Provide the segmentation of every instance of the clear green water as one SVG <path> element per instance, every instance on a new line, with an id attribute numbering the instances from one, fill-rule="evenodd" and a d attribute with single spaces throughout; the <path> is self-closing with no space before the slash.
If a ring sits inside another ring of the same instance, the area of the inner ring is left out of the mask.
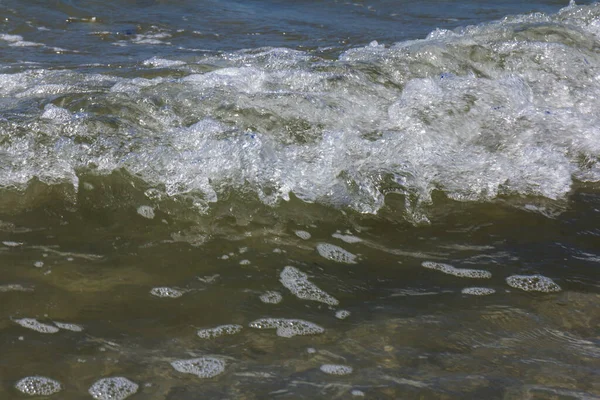
<path id="1" fill-rule="evenodd" d="M 2 216 L 0 258 L 0 355 L 0 398 L 22 398 L 13 385 L 24 376 L 41 375 L 61 381 L 64 390 L 53 397 L 64 399 L 88 398 L 87 390 L 98 378 L 123 375 L 141 386 L 134 399 L 261 398 L 319 399 L 340 398 L 407 399 L 564 399 L 600 397 L 599 342 L 600 304 L 597 249 L 600 216 L 596 208 L 600 194 L 583 188 L 573 195 L 568 210 L 554 219 L 502 205 L 469 205 L 442 201 L 438 210 L 444 210 L 432 225 L 419 227 L 391 221 L 383 210 L 379 217 L 368 217 L 293 200 L 274 209 L 253 201 L 231 199 L 251 221 L 216 212 L 202 221 L 181 221 L 157 209 L 154 219 L 143 218 L 133 206 L 93 208 L 93 203 L 81 204 L 71 212 L 49 199 L 31 210 Z M 292 266 L 309 275 L 309 280 L 340 302 L 335 306 L 297 298 L 278 281 L 284 266 Z M 326 332 L 313 336 L 278 337 L 275 331 L 250 328 L 248 323 L 263 317 L 303 319 L 322 326 Z M 208 355 L 220 357 L 227 362 L 224 373 L 205 379 L 175 371 L 169 362 Z M 525 292 L 507 285 L 505 278 L 511 275 L 536 273 L 552 278 L 563 290 L 555 293 Z M 482 269 L 492 273 L 492 279 L 460 278 L 420 266 L 423 261 L 439 261 L 461 268 Z M 19 326 L 14 320 L 33 317 L 44 323 L 62 322 L 80 325 L 82 332 L 41 333 Z M 358 256 L 355 264 L 336 263 L 321 256 L 315 247 L 321 242 L 335 244 Z M 244 327 L 238 334 L 208 339 L 197 337 L 196 330 L 235 323 Z M 348 376 L 329 375 L 319 370 L 323 364 L 341 364 L 354 368 Z M 184 294 L 177 298 L 159 298 L 149 292 L 157 286 L 178 289 Z M 462 295 L 461 289 L 473 286 L 492 288 L 497 292 L 487 296 Z M 259 297 L 270 290 L 283 295 L 279 304 L 263 303 Z M 87 192 L 118 190 L 114 181 L 105 180 Z M 337 231 L 363 239 L 359 243 L 347 243 L 330 235 Z M 298 229 L 312 234 L 306 241 L 295 234 Z M 346 319 L 335 318 L 339 309 L 351 312 Z"/>

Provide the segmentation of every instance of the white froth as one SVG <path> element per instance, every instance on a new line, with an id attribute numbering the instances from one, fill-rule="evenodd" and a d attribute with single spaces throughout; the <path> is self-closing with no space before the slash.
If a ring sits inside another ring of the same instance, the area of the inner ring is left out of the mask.
<path id="1" fill-rule="evenodd" d="M 338 246 L 332 244 L 326 243 L 319 243 L 317 246 L 317 250 L 320 255 L 325 258 L 333 261 L 341 263 L 354 264 L 356 263 L 356 255 L 353 254 Z"/>
<path id="2" fill-rule="evenodd" d="M 304 300 L 309 300 L 316 301 L 331 305 L 335 305 L 339 304 L 339 301 L 319 288 L 311 282 L 308 279 L 307 275 L 296 268 L 291 266 L 286 266 L 280 274 L 280 282 L 297 297 Z"/>
<path id="3" fill-rule="evenodd" d="M 213 328 L 201 329 L 197 331 L 197 335 L 201 338 L 206 339 L 211 339 L 226 335 L 233 335 L 239 333 L 244 328 L 240 325 L 234 324 L 226 324 Z"/>
<path id="4" fill-rule="evenodd" d="M 353 368 L 349 366 L 345 365 L 329 364 L 323 364 L 325 365 L 321 365 L 320 370 L 325 373 L 327 374 L 334 375 L 347 375 L 352 373 L 353 372 Z"/>
<path id="5" fill-rule="evenodd" d="M 24 378 L 20 380 L 15 384 L 15 388 L 21 392 L 28 395 L 35 396 L 50 396 L 62 390 L 61 384 L 57 381 L 46 377 L 40 376 L 30 376 Z"/>
<path id="6" fill-rule="evenodd" d="M 22 285 L 18 284 L 6 284 L 4 285 L 0 285 L 0 293 L 5 292 L 19 291 L 20 292 L 30 292 L 34 290 L 35 289 L 23 287 Z"/>
<path id="7" fill-rule="evenodd" d="M 158 297 L 177 298 L 182 296 L 183 292 L 177 289 L 172 288 L 168 287 L 155 287 L 150 290 L 150 294 L 154 296 Z"/>
<path id="8" fill-rule="evenodd" d="M 339 233 L 335 233 L 331 235 L 333 236 L 332 237 L 339 239 L 345 242 L 350 244 L 362 242 L 362 239 L 353 235 L 346 235 Z"/>
<path id="9" fill-rule="evenodd" d="M 438 270 L 439 271 L 451 275 L 459 277 L 466 278 L 488 279 L 492 277 L 492 275 L 489 271 L 483 270 L 473 269 L 469 269 L 457 268 L 447 264 L 429 261 L 422 262 L 422 266 L 428 269 Z"/>
<path id="10" fill-rule="evenodd" d="M 47 119 L 52 121 L 55 123 L 65 123 L 71 120 L 72 116 L 70 112 L 64 108 L 58 107 L 52 104 L 48 104 L 44 107 L 44 111 L 41 116 L 42 119 Z"/>
<path id="11" fill-rule="evenodd" d="M 312 237 L 310 233 L 306 231 L 300 230 L 296 230 L 295 233 L 296 236 L 304 240 L 308 240 Z"/>
<path id="12" fill-rule="evenodd" d="M 2 242 L 5 246 L 10 247 L 17 247 L 23 245 L 23 243 L 22 242 L 8 241 L 4 241 Z"/>
<path id="13" fill-rule="evenodd" d="M 88 391 L 93 398 L 97 400 L 123 400 L 134 394 L 138 391 L 139 385 L 124 377 L 111 377 L 109 378 L 100 379 L 91 386 Z"/>
<path id="14" fill-rule="evenodd" d="M 276 329 L 276 334 L 279 336 L 288 338 L 299 335 L 312 335 L 324 333 L 325 329 L 314 323 L 299 319 L 269 318 L 264 318 L 251 322 L 248 326 L 258 329 Z"/>
<path id="15" fill-rule="evenodd" d="M 79 325 L 71 323 L 67 323 L 59 322 L 54 321 L 54 324 L 61 329 L 67 330 L 75 332 L 79 332 L 83 331 L 83 327 Z"/>
<path id="16" fill-rule="evenodd" d="M 164 59 L 156 57 L 153 57 L 149 59 L 144 61 L 143 64 L 144 66 L 148 66 L 156 68 L 165 68 L 174 67 L 178 66 L 185 65 L 185 62 L 177 60 L 172 60 Z"/>
<path id="17" fill-rule="evenodd" d="M 144 205 L 139 207 L 138 206 L 137 213 L 143 217 L 148 219 L 152 219 L 155 217 L 155 213 L 153 208 L 149 206 Z"/>
<path id="18" fill-rule="evenodd" d="M 552 292 L 556 292 L 561 291 L 561 287 L 557 284 L 551 279 L 541 275 L 538 274 L 534 275 L 517 275 L 509 276 L 506 280 L 507 284 L 512 287 L 526 291 Z"/>
<path id="19" fill-rule="evenodd" d="M 56 333 L 60 329 L 55 326 L 42 323 L 32 318 L 23 318 L 21 319 L 16 319 L 15 322 L 21 326 L 41 333 Z"/>
<path id="20" fill-rule="evenodd" d="M 350 311 L 344 310 L 339 310 L 335 312 L 335 317 L 339 319 L 344 319 L 348 318 L 351 314 Z"/>
<path id="21" fill-rule="evenodd" d="M 356 390 L 354 390 L 351 391 L 351 395 L 358 397 L 364 397 L 365 395 L 365 393 L 363 391 L 354 389 Z"/>
<path id="22" fill-rule="evenodd" d="M 283 298 L 282 299 L 282 295 L 279 292 L 275 291 L 268 291 L 259 296 L 260 300 L 264 303 L 271 304 L 277 304 L 281 302 Z"/>
<path id="23" fill-rule="evenodd" d="M 201 378 L 212 378 L 224 372 L 226 364 L 225 361 L 219 358 L 207 356 L 193 359 L 181 360 L 176 360 L 171 363 L 172 367 L 179 372 L 196 375 Z"/>
<path id="24" fill-rule="evenodd" d="M 471 295 L 481 296 L 494 294 L 496 292 L 495 290 L 491 288 L 479 287 L 470 287 L 466 288 L 462 288 L 461 293 Z"/>

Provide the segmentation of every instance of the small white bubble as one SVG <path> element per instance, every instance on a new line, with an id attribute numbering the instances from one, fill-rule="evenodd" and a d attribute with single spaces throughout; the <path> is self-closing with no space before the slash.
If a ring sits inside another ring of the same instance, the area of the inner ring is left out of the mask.
<path id="1" fill-rule="evenodd" d="M 335 312 L 335 317 L 339 319 L 345 319 L 351 315 L 350 311 L 344 310 L 339 310 Z"/>
<path id="2" fill-rule="evenodd" d="M 250 260 L 245 259 L 243 260 L 242 260 L 238 263 L 241 265 L 249 265 L 251 264 Z"/>
<path id="3" fill-rule="evenodd" d="M 307 353 L 312 354 L 316 353 L 317 351 L 316 349 L 312 348 L 307 348 Z"/>
<path id="4" fill-rule="evenodd" d="M 42 261 L 36 261 L 34 264 L 35 267 L 38 268 L 42 268 L 44 266 L 44 262 Z"/>
<path id="5" fill-rule="evenodd" d="M 352 390 L 351 393 L 354 396 L 360 397 L 364 397 L 365 395 L 365 393 L 359 390 Z"/>

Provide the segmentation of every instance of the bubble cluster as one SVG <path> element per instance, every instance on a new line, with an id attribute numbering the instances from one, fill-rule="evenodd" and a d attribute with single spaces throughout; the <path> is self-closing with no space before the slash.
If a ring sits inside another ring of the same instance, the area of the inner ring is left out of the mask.
<path id="1" fill-rule="evenodd" d="M 160 297 L 177 298 L 182 296 L 183 292 L 179 290 L 173 288 L 165 287 L 155 287 L 150 290 L 150 292 L 153 296 Z"/>
<path id="2" fill-rule="evenodd" d="M 300 230 L 296 230 L 295 233 L 298 237 L 304 240 L 308 240 L 312 237 L 310 233 L 306 231 Z"/>
<path id="3" fill-rule="evenodd" d="M 55 333 L 59 331 L 59 328 L 47 324 L 41 323 L 35 319 L 31 318 L 24 318 L 20 319 L 16 319 L 15 322 L 23 327 L 42 333 Z"/>
<path id="4" fill-rule="evenodd" d="M 250 327 L 260 329 L 276 329 L 277 336 L 288 338 L 299 335 L 314 335 L 323 333 L 325 329 L 314 323 L 299 319 L 269 318 L 264 318 L 253 321 L 249 325 Z"/>
<path id="5" fill-rule="evenodd" d="M 219 358 L 206 356 L 198 358 L 183 360 L 178 360 L 171 362 L 172 367 L 179 372 L 196 375 L 201 378 L 212 378 L 224 372 L 225 368 L 225 361 Z"/>
<path id="6" fill-rule="evenodd" d="M 344 310 L 339 310 L 335 312 L 335 317 L 339 319 L 345 319 L 351 315 L 350 311 Z"/>
<path id="7" fill-rule="evenodd" d="M 225 335 L 233 335 L 238 333 L 244 328 L 240 325 L 232 324 L 226 324 L 228 325 L 223 325 L 213 328 L 201 329 L 197 331 L 197 335 L 201 338 L 206 339 L 211 339 Z"/>
<path id="8" fill-rule="evenodd" d="M 96 400 L 122 400 L 134 394 L 138 391 L 139 385 L 124 377 L 110 377 L 101 379 L 94 383 L 88 390 L 89 394 Z"/>
<path id="9" fill-rule="evenodd" d="M 24 287 L 22 285 L 18 284 L 8 284 L 4 285 L 0 285 L 0 293 L 2 292 L 6 292 L 17 291 L 26 292 L 33 291 L 33 289 Z"/>
<path id="10" fill-rule="evenodd" d="M 20 380 L 15 384 L 15 388 L 21 392 L 33 396 L 49 396 L 58 392 L 62 389 L 60 382 L 46 377 L 40 376 L 30 376 L 24 378 Z"/>
<path id="11" fill-rule="evenodd" d="M 281 302 L 283 298 L 282 299 L 282 295 L 279 292 L 275 291 L 268 291 L 259 296 L 260 300 L 264 303 L 271 304 L 277 304 Z"/>
<path id="12" fill-rule="evenodd" d="M 148 219 L 152 219 L 155 217 L 155 213 L 153 208 L 149 206 L 144 205 L 139 207 L 138 206 L 137 212 L 139 215 L 143 217 Z"/>
<path id="13" fill-rule="evenodd" d="M 463 288 L 461 291 L 462 294 L 474 295 L 479 296 L 489 295 L 495 293 L 495 290 L 491 288 L 477 287 L 469 287 L 467 288 Z"/>
<path id="14" fill-rule="evenodd" d="M 330 260 L 341 263 L 354 264 L 356 263 L 356 255 L 353 254 L 338 246 L 327 243 L 319 243 L 316 248 L 319 254 L 323 257 Z"/>
<path id="15" fill-rule="evenodd" d="M 551 279 L 541 275 L 538 274 L 534 275 L 517 275 L 509 276 L 506 280 L 507 284 L 512 287 L 526 291 L 552 292 L 556 292 L 561 291 L 561 287 L 557 284 Z"/>
<path id="16" fill-rule="evenodd" d="M 308 280 L 307 275 L 294 267 L 290 266 L 286 266 L 280 274 L 280 282 L 296 296 L 301 299 L 316 301 L 331 305 L 335 305 L 339 304 L 339 301 L 319 288 Z"/>
<path id="17" fill-rule="evenodd" d="M 76 324 L 70 323 L 66 323 L 58 322 L 54 321 L 54 323 L 58 328 L 75 332 L 79 332 L 84 331 L 82 327 Z"/>
<path id="18" fill-rule="evenodd" d="M 456 268 L 448 264 L 441 263 L 429 261 L 422 262 L 423 267 L 430 269 L 437 270 L 444 273 L 455 276 L 465 278 L 489 279 L 493 275 L 488 271 L 484 270 L 470 269 L 466 269 Z"/>
<path id="19" fill-rule="evenodd" d="M 347 375 L 352 373 L 353 372 L 353 368 L 349 366 L 344 365 L 332 364 L 323 364 L 325 365 L 321 365 L 320 370 L 325 373 L 332 375 Z"/>

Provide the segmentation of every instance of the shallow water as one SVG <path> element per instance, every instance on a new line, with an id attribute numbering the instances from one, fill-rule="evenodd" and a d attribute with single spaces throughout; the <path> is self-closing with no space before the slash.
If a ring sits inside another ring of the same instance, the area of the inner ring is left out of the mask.
<path id="1" fill-rule="evenodd" d="M 480 399 L 587 399 L 600 397 L 600 291 L 598 242 L 600 219 L 600 114 L 596 111 L 600 88 L 600 4 L 547 2 L 477 4 L 469 2 L 234 2 L 139 1 L 74 3 L 4 2 L 0 6 L 0 301 L 0 398 L 27 398 L 24 391 L 60 390 L 50 398 L 75 399 L 107 396 L 107 387 L 133 399 L 262 398 Z"/>

